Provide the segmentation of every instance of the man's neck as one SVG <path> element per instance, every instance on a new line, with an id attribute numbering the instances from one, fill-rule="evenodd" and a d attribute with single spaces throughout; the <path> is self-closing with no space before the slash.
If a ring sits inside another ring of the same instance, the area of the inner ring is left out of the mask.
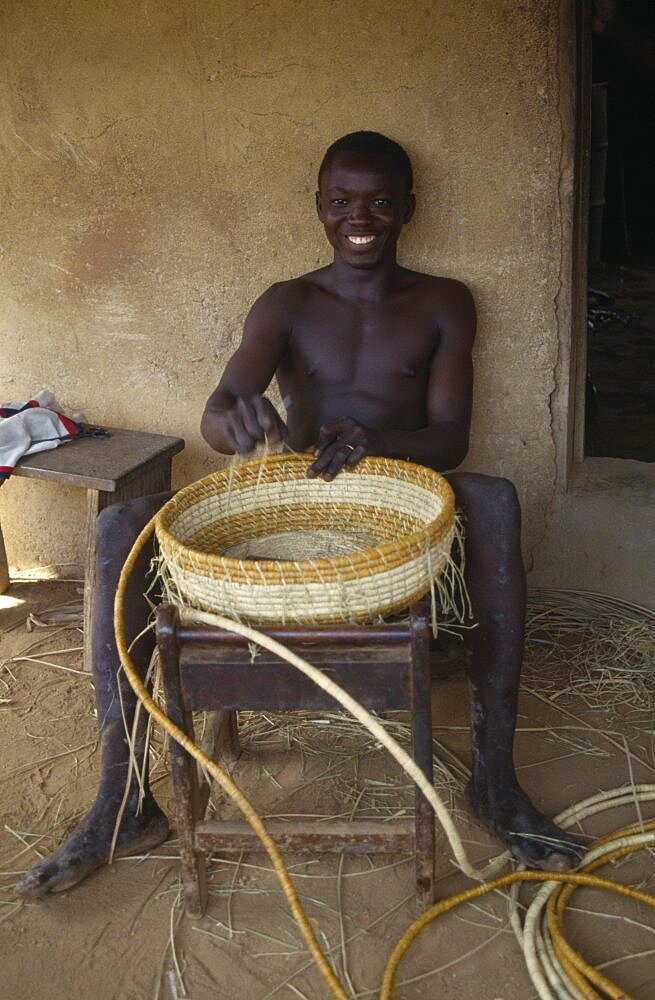
<path id="1" fill-rule="evenodd" d="M 348 299 L 365 299 L 373 302 L 385 299 L 395 287 L 397 275 L 401 269 L 395 258 L 388 262 L 381 263 L 373 268 L 355 268 L 343 262 L 339 257 L 335 257 L 329 268 L 329 274 L 334 290 L 342 297 Z"/>

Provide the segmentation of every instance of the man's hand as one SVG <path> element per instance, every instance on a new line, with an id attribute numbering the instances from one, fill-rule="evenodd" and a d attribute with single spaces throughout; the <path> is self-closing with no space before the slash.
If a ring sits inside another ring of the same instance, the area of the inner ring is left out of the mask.
<path id="1" fill-rule="evenodd" d="M 344 466 L 352 468 L 365 456 L 382 454 L 380 436 L 378 432 L 364 426 L 351 418 L 344 418 L 321 427 L 318 440 L 314 450 L 316 461 L 309 467 L 308 474 L 310 478 L 320 476 L 326 481 L 331 481 Z"/>
<path id="2" fill-rule="evenodd" d="M 288 433 L 286 426 L 270 401 L 265 397 L 256 394 L 246 397 L 238 397 L 231 407 L 224 409 L 207 409 L 203 417 L 203 435 L 211 442 L 211 438 L 223 439 L 231 451 L 240 454 L 247 454 L 266 439 L 272 444 L 276 444 L 287 439 Z"/>

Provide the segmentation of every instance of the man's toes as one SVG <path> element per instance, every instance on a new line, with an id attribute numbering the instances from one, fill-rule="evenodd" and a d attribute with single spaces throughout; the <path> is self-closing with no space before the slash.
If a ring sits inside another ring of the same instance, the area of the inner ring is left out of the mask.
<path id="1" fill-rule="evenodd" d="M 50 863 L 46 863 L 34 867 L 24 874 L 14 889 L 14 893 L 17 897 L 24 898 L 37 898 L 44 895 L 50 891 L 51 884 L 56 880 L 59 870 L 57 865 Z"/>
<path id="2" fill-rule="evenodd" d="M 50 893 L 62 892 L 74 886 L 107 862 L 113 823 L 96 821 L 87 819 L 51 857 L 35 864 L 20 880 L 14 890 L 15 895 L 20 898 L 35 899 Z M 134 819 L 122 833 L 117 846 L 116 857 L 145 853 L 164 841 L 169 833 L 168 821 L 158 807 L 149 820 Z"/>
<path id="3" fill-rule="evenodd" d="M 543 866 L 543 848 L 539 845 L 531 841 L 512 839 L 509 844 L 510 851 L 515 860 L 527 867 L 541 869 Z"/>
<path id="4" fill-rule="evenodd" d="M 84 856 L 69 853 L 55 860 L 46 860 L 34 866 L 24 874 L 14 890 L 16 896 L 22 898 L 38 898 L 50 893 L 61 892 L 77 884 L 99 867 L 103 863 L 103 859 L 95 854 Z"/>
<path id="5" fill-rule="evenodd" d="M 534 838 L 523 838 L 519 840 L 514 840 L 510 846 L 511 852 L 515 859 L 528 868 L 540 870 L 562 872 L 574 869 L 579 865 L 582 856 L 573 846 L 569 849 L 542 842 Z"/>
<path id="6" fill-rule="evenodd" d="M 547 861 L 546 870 L 550 870 L 558 872 L 563 872 L 570 871 L 576 868 L 580 862 L 580 858 L 573 853 L 568 853 L 558 852 L 549 855 L 546 860 Z"/>

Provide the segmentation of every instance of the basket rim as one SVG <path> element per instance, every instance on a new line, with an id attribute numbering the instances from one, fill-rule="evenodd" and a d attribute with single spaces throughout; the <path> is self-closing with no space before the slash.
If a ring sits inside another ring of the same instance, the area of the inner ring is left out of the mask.
<path id="1" fill-rule="evenodd" d="M 182 542 L 171 533 L 166 522 L 179 514 L 180 504 L 202 486 L 240 474 L 241 470 L 255 467 L 265 475 L 267 468 L 285 464 L 297 467 L 314 462 L 315 456 L 309 452 L 282 452 L 267 455 L 265 459 L 253 458 L 231 468 L 227 466 L 214 471 L 177 491 L 156 514 L 155 521 L 156 538 L 162 549 L 167 548 L 198 563 L 204 563 L 229 572 L 230 568 L 252 569 L 256 574 L 266 568 L 266 575 L 280 573 L 306 565 L 320 572 L 321 568 L 337 570 L 348 566 L 351 570 L 358 562 L 369 563 L 372 552 L 383 561 L 393 554 L 397 560 L 399 547 L 414 549 L 417 545 L 429 551 L 442 541 L 452 525 L 455 515 L 455 496 L 452 488 L 443 475 L 426 466 L 400 459 L 390 459 L 379 456 L 366 456 L 355 466 L 339 473 L 343 475 L 371 474 L 379 475 L 385 472 L 390 481 L 394 478 L 388 475 L 390 469 L 404 470 L 403 479 L 411 483 L 419 472 L 431 480 L 430 487 L 416 482 L 417 486 L 432 489 L 442 500 L 442 508 L 437 517 L 418 530 L 401 535 L 396 539 L 362 549 L 349 555 L 315 559 L 286 560 L 278 559 L 274 561 L 251 559 L 246 560 L 207 552 Z M 233 488 L 239 489 L 236 482 Z"/>

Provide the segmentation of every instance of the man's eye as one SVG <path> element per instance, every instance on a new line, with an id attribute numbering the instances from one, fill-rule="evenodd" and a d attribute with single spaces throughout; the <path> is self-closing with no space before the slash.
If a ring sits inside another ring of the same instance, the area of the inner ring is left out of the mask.
<path id="1" fill-rule="evenodd" d="M 390 200 L 385 198 L 374 199 L 374 205 L 377 207 L 386 207 L 390 204 Z"/>
<path id="2" fill-rule="evenodd" d="M 336 198 L 331 200 L 331 204 L 339 206 L 345 205 L 346 203 L 346 199 L 342 198 Z"/>

